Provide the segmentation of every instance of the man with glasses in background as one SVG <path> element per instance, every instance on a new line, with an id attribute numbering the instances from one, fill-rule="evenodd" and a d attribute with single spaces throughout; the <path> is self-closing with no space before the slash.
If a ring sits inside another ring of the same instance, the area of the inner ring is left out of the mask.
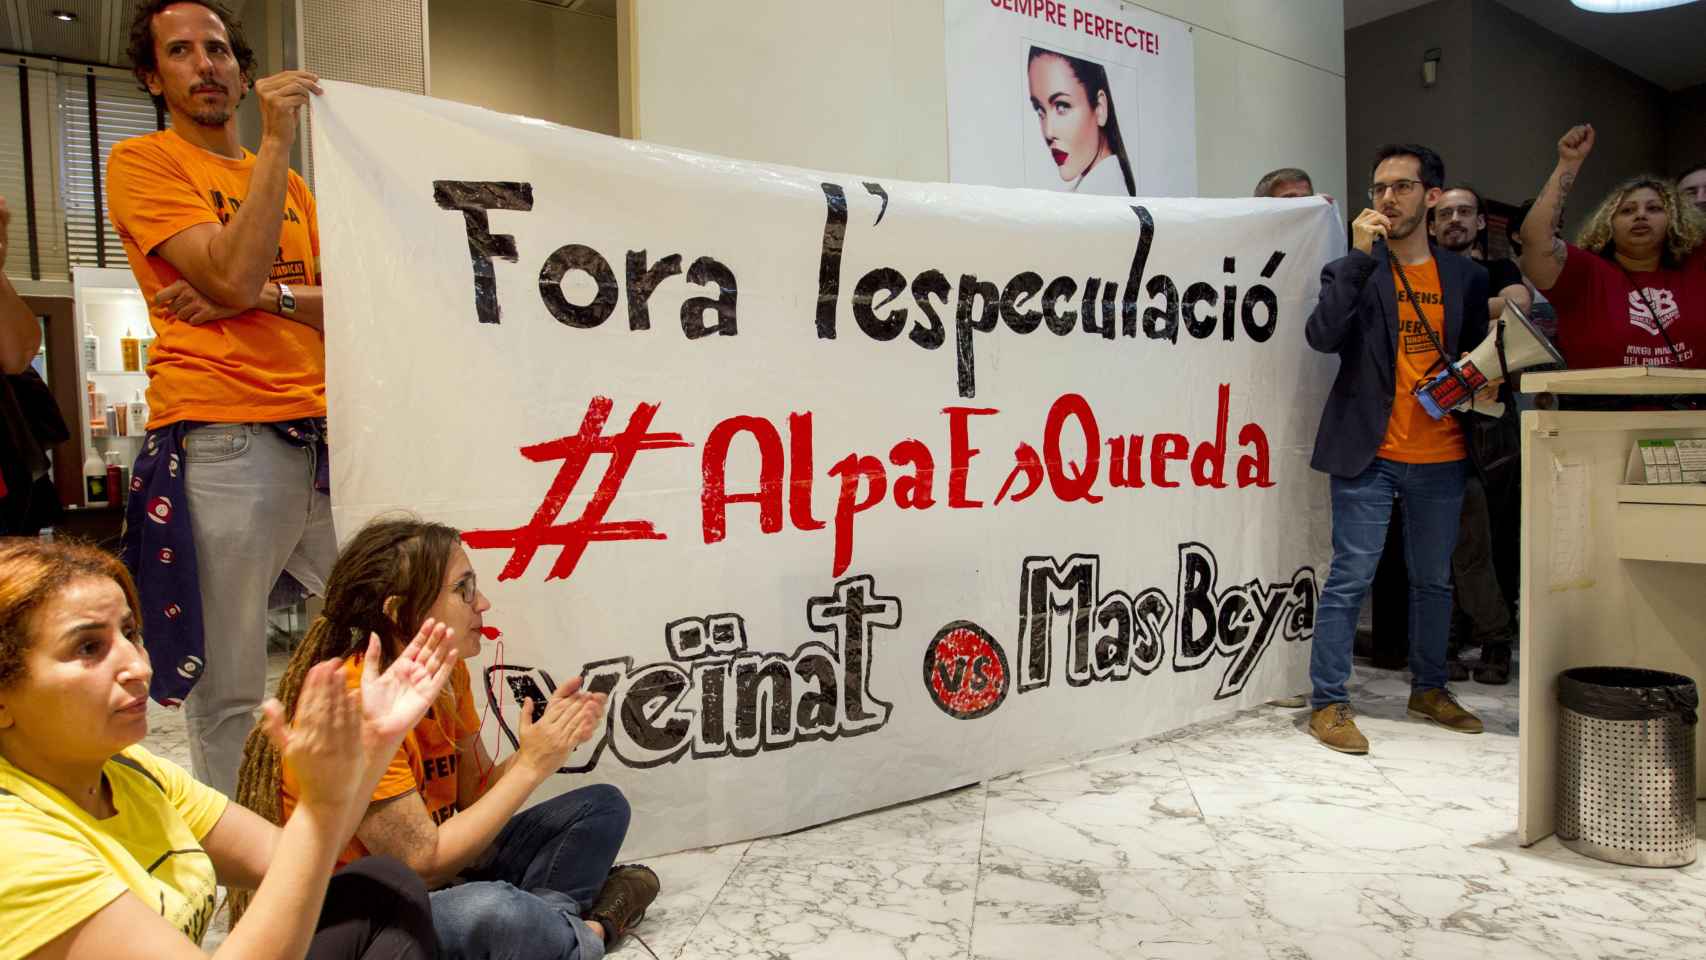
<path id="1" fill-rule="evenodd" d="M 1324 407 L 1311 466 L 1331 475 L 1333 561 L 1319 600 L 1311 656 L 1311 734 L 1331 749 L 1350 754 L 1366 754 L 1369 742 L 1355 724 L 1347 691 L 1357 617 L 1382 553 L 1395 497 L 1403 496 L 1410 588 L 1410 714 L 1462 733 L 1481 733 L 1483 724 L 1447 691 L 1446 647 L 1452 608 L 1451 563 L 1469 466 L 1464 438 L 1454 418 L 1431 419 L 1412 394 L 1443 355 L 1454 358 L 1483 339 L 1488 331 L 1488 275 L 1467 257 L 1434 248 L 1425 227 L 1426 212 L 1443 194 L 1444 164 L 1432 150 L 1416 144 L 1391 144 L 1376 151 L 1368 207 L 1352 223 L 1352 251 L 1323 268 L 1321 297 L 1306 323 L 1306 339 L 1315 350 L 1339 355 L 1341 365 Z"/>
<path id="2" fill-rule="evenodd" d="M 1457 605 L 1468 618 L 1473 632 L 1467 643 L 1480 647 L 1479 660 L 1472 673 L 1476 682 L 1501 686 L 1509 681 L 1514 628 L 1509 607 L 1495 571 L 1492 521 L 1489 500 L 1511 504 L 1516 480 L 1514 466 L 1490 472 L 1486 480 L 1471 475 L 1466 484 L 1458 541 L 1452 562 Z M 1439 248 L 1476 259 L 1489 273 L 1489 289 L 1495 293 L 1487 305 L 1490 317 L 1501 315 L 1508 301 L 1527 316 L 1532 306 L 1532 296 L 1516 264 L 1507 258 L 1485 260 L 1477 241 L 1487 225 L 1479 193 L 1465 183 L 1446 189 L 1432 209 L 1432 231 Z M 1454 643 L 1448 666 L 1451 681 L 1468 680 L 1471 674 Z"/>

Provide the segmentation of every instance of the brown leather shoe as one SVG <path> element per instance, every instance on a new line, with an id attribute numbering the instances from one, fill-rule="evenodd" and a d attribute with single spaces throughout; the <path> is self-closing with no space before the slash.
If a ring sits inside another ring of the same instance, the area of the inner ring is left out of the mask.
<path id="1" fill-rule="evenodd" d="M 1430 720 L 1448 729 L 1465 734 L 1479 734 L 1483 732 L 1483 723 L 1478 717 L 1461 706 L 1453 694 L 1442 688 L 1412 692 L 1408 704 L 1409 716 Z"/>
<path id="2" fill-rule="evenodd" d="M 596 921 L 605 928 L 605 942 L 607 947 L 612 947 L 637 924 L 642 920 L 647 909 L 658 895 L 660 887 L 659 879 L 653 870 L 643 865 L 632 864 L 613 867 L 585 919 Z"/>
<path id="3" fill-rule="evenodd" d="M 1308 729 L 1313 736 L 1329 748 L 1342 753 L 1359 755 L 1368 753 L 1369 745 L 1367 739 L 1356 726 L 1350 706 L 1345 703 L 1335 703 L 1313 711 Z"/>

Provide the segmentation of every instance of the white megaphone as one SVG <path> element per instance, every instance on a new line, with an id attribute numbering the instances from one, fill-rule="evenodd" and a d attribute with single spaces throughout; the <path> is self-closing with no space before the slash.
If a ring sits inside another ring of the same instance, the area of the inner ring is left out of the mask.
<path id="1" fill-rule="evenodd" d="M 1514 303 L 1507 302 L 1491 333 L 1465 358 L 1452 364 L 1416 388 L 1415 397 L 1433 419 L 1442 419 L 1450 412 L 1469 408 L 1475 393 L 1492 379 L 1544 364 L 1565 365 L 1563 357 L 1550 341 Z M 1483 405 L 1475 408 L 1477 412 L 1495 416 L 1502 412 L 1500 405 L 1494 404 L 1492 408 Z"/>

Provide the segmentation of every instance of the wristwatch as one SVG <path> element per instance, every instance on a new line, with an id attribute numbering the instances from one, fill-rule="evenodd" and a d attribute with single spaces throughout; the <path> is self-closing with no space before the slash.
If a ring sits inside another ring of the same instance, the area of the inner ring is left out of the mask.
<path id="1" fill-rule="evenodd" d="M 287 285 L 278 283 L 278 304 L 280 314 L 286 317 L 292 316 L 296 308 L 296 299 Z"/>

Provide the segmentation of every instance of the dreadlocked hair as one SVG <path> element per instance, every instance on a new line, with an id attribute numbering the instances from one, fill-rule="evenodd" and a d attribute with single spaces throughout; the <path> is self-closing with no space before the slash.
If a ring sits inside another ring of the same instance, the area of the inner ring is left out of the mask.
<path id="1" fill-rule="evenodd" d="M 456 529 L 408 515 L 377 518 L 366 525 L 341 549 L 327 584 L 324 608 L 293 653 L 279 681 L 275 695 L 283 707 L 285 724 L 292 723 L 305 676 L 313 665 L 326 660 L 342 660 L 365 653 L 371 634 L 380 637 L 381 667 L 387 666 L 401 653 L 444 589 L 443 581 L 461 535 Z M 275 824 L 283 825 L 282 757 L 259 722 L 247 737 L 235 800 Z M 253 891 L 231 891 L 231 923 L 238 921 Z M 439 716 L 449 715 L 454 706 L 454 693 L 448 685 L 440 696 Z"/>

